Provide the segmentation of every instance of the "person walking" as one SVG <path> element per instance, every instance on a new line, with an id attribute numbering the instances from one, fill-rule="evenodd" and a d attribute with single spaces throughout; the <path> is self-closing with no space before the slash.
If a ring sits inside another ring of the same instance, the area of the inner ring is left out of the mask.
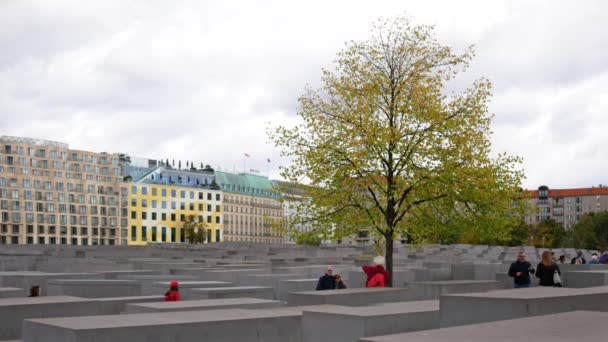
<path id="1" fill-rule="evenodd" d="M 180 301 L 181 297 L 180 296 L 178 282 L 176 281 L 171 281 L 170 284 L 170 288 L 165 294 L 165 296 L 164 301 L 167 302 Z"/>
<path id="2" fill-rule="evenodd" d="M 381 256 L 377 256 L 374 260 L 375 266 L 364 265 L 362 268 L 366 275 L 367 276 L 366 287 L 385 287 L 389 279 L 389 275 L 384 267 L 385 259 Z"/>
<path id="3" fill-rule="evenodd" d="M 537 267 L 536 272 L 536 276 L 539 280 L 539 285 L 547 287 L 561 287 L 561 272 L 558 265 L 552 261 L 550 252 L 546 251 L 542 253 L 541 261 Z M 556 278 L 556 274 L 558 275 Z"/>
<path id="4" fill-rule="evenodd" d="M 566 256 L 564 255 L 560 255 L 559 260 L 559 264 L 565 264 L 566 262 Z"/>
<path id="5" fill-rule="evenodd" d="M 586 261 L 583 255 L 582 251 L 579 250 L 577 253 L 577 256 L 571 259 L 571 264 L 577 264 L 577 260 L 579 261 L 578 264 L 586 264 Z"/>
<path id="6" fill-rule="evenodd" d="M 343 280 L 339 274 L 336 274 L 335 277 L 336 289 L 347 289 L 347 285 L 344 280 Z"/>
<path id="7" fill-rule="evenodd" d="M 316 288 L 317 291 L 328 290 L 332 290 L 336 288 L 336 284 L 332 266 L 328 266 L 325 274 L 319 278 Z"/>
<path id="8" fill-rule="evenodd" d="M 40 286 L 36 285 L 30 288 L 30 295 L 27 297 L 39 297 L 40 295 Z"/>
<path id="9" fill-rule="evenodd" d="M 526 260 L 526 254 L 523 252 L 519 252 L 518 255 L 517 260 L 510 265 L 507 275 L 514 278 L 514 288 L 529 288 L 531 283 L 530 278 L 530 274 L 534 274 L 535 271 L 531 264 Z"/>

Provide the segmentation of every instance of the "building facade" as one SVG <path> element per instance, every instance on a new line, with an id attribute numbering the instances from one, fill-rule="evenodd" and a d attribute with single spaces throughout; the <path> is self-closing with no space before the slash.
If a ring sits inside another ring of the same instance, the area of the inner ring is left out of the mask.
<path id="1" fill-rule="evenodd" d="M 117 154 L 99 153 L 70 149 L 66 143 L 18 137 L 0 136 L 0 243 L 7 244 L 118 245 L 126 243 L 126 229 L 128 221 L 127 186 L 123 181 Z"/>
<path id="2" fill-rule="evenodd" d="M 188 217 L 192 215 L 199 222 L 204 222 L 207 235 L 206 242 L 218 242 L 223 240 L 222 194 L 215 182 L 213 170 L 208 167 L 204 169 L 198 169 L 178 170 L 166 165 L 158 164 L 142 174 L 140 166 L 124 165 L 125 169 L 133 168 L 140 177 L 131 179 L 129 186 L 129 216 L 128 245 L 146 245 L 152 243 L 182 243 L 187 242 L 184 224 Z"/>
<path id="3" fill-rule="evenodd" d="M 312 222 L 305 222 L 306 218 L 312 216 L 308 215 L 301 215 L 299 222 L 294 222 L 293 218 L 298 214 L 298 206 L 311 200 L 306 197 L 306 193 L 302 186 L 300 185 L 282 181 L 275 181 L 279 189 L 280 189 L 283 200 L 283 217 L 290 230 L 294 230 L 300 233 L 305 232 L 310 232 L 312 229 Z M 284 235 L 284 243 L 291 244 L 295 244 L 296 242 L 290 233 Z"/>
<path id="4" fill-rule="evenodd" d="M 582 215 L 594 212 L 608 211 L 608 187 L 600 185 L 599 187 L 568 189 L 550 189 L 546 186 L 542 186 L 534 191 L 528 191 L 527 195 L 527 199 L 529 203 L 534 210 L 525 219 L 527 224 L 536 224 L 548 219 L 553 219 L 558 223 L 563 224 L 565 228 L 570 228 L 581 220 Z"/>
<path id="5" fill-rule="evenodd" d="M 283 235 L 278 228 L 283 217 L 283 208 L 281 202 L 281 194 L 272 184 L 268 178 L 263 176 L 243 173 L 239 174 L 215 171 L 216 181 L 224 195 L 223 207 L 224 211 L 224 241 L 231 241 L 278 244 L 283 242 Z"/>

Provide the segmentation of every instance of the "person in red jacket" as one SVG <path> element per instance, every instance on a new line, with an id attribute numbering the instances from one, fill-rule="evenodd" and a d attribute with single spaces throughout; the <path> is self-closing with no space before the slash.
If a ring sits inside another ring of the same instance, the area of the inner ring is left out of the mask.
<path id="1" fill-rule="evenodd" d="M 365 265 L 362 268 L 366 275 L 367 276 L 366 287 L 385 287 L 385 286 L 389 279 L 389 273 L 385 270 L 384 266 L 384 257 L 379 256 L 374 259 L 375 266 L 371 266 Z"/>
<path id="2" fill-rule="evenodd" d="M 165 294 L 165 302 L 174 301 L 180 301 L 180 296 L 179 292 L 178 283 L 177 281 L 171 281 L 170 284 L 170 289 Z"/>

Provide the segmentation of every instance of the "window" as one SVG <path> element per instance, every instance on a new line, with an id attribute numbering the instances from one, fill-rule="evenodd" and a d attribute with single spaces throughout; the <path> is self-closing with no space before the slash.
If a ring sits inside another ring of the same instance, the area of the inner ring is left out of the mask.
<path id="1" fill-rule="evenodd" d="M 142 236 L 141 234 L 142 241 L 147 241 L 147 228 L 146 226 L 142 226 Z"/>
<path id="2" fill-rule="evenodd" d="M 145 220 L 147 219 L 147 212 L 143 211 L 145 212 L 140 213 L 142 214 L 142 219 Z"/>
<path id="3" fill-rule="evenodd" d="M 131 241 L 135 241 L 136 239 L 136 226 L 132 226 L 131 229 Z"/>
<path id="4" fill-rule="evenodd" d="M 166 220 L 166 213 L 161 213 L 161 220 L 164 220 L 162 221 Z"/>
<path id="5" fill-rule="evenodd" d="M 151 241 L 156 242 L 157 238 L 156 234 L 157 236 L 156 228 L 154 225 L 152 228 L 152 233 L 151 231 L 152 237 Z"/>
<path id="6" fill-rule="evenodd" d="M 221 234 L 219 229 L 215 231 L 215 241 L 218 242 L 221 240 Z"/>
<path id="7" fill-rule="evenodd" d="M 203 200 L 204 199 L 204 195 L 203 192 L 199 192 L 198 195 L 199 200 Z"/>
<path id="8" fill-rule="evenodd" d="M 176 242 L 176 228 L 171 228 L 171 242 Z"/>
<path id="9" fill-rule="evenodd" d="M 180 210 L 185 210 L 185 203 L 184 202 L 180 202 Z"/>
<path id="10" fill-rule="evenodd" d="M 136 211 L 131 211 L 131 219 L 135 219 L 137 218 L 137 214 Z"/>
<path id="11" fill-rule="evenodd" d="M 192 211 L 194 210 L 194 203 L 190 203 L 189 206 L 189 210 Z"/>
<path id="12" fill-rule="evenodd" d="M 220 194 L 216 194 L 216 201 L 220 201 Z M 219 234 L 219 231 L 218 232 Z"/>
<path id="13" fill-rule="evenodd" d="M 165 189 L 161 189 L 161 195 L 162 197 L 166 197 L 167 195 L 167 190 Z"/>
<path id="14" fill-rule="evenodd" d="M 132 207 L 136 207 L 137 205 L 137 201 L 136 199 L 132 199 L 131 201 L 131 205 Z"/>
<path id="15" fill-rule="evenodd" d="M 171 209 L 175 210 L 177 208 L 176 203 L 177 202 L 171 202 Z"/>
<path id="16" fill-rule="evenodd" d="M 174 221 L 172 222 L 176 221 L 176 214 L 173 214 L 172 212 L 171 217 L 171 221 Z"/>
<path id="17" fill-rule="evenodd" d="M 180 220 L 181 222 L 185 222 L 185 215 L 183 214 L 180 215 Z"/>
<path id="18" fill-rule="evenodd" d="M 133 194 L 137 194 L 137 188 L 136 186 L 132 186 L 131 189 L 131 193 Z"/>
<path id="19" fill-rule="evenodd" d="M 195 195 L 193 191 L 190 191 L 189 193 L 189 197 L 190 199 L 194 199 L 194 195 Z"/>
<path id="20" fill-rule="evenodd" d="M 181 243 L 185 242 L 185 232 L 184 228 L 180 228 L 180 242 L 183 242 Z"/>
<path id="21" fill-rule="evenodd" d="M 176 197 L 176 190 L 172 189 L 171 192 L 171 197 L 174 198 Z"/>
<path id="22" fill-rule="evenodd" d="M 147 206 L 147 201 L 146 199 L 142 199 L 142 207 L 146 208 Z"/>
<path id="23" fill-rule="evenodd" d="M 147 195 L 147 187 L 142 187 L 141 189 L 142 195 Z"/>
<path id="24" fill-rule="evenodd" d="M 218 225 L 220 222 L 220 217 L 218 216 L 216 216 L 216 220 L 215 220 Z"/>
<path id="25" fill-rule="evenodd" d="M 212 194 L 211 193 L 207 193 L 207 200 L 211 201 L 212 199 Z"/>
<path id="26" fill-rule="evenodd" d="M 151 204 L 152 208 L 157 208 L 157 202 L 156 200 L 152 200 Z"/>
<path id="27" fill-rule="evenodd" d="M 157 189 L 158 188 L 154 187 L 152 189 L 152 196 L 157 196 Z"/>
<path id="28" fill-rule="evenodd" d="M 162 242 L 166 242 L 166 227 L 162 227 L 161 230 L 161 240 Z"/>
<path id="29" fill-rule="evenodd" d="M 207 211 L 210 212 L 212 211 L 212 206 L 213 205 L 209 204 L 207 206 Z"/>
<path id="30" fill-rule="evenodd" d="M 180 192 L 180 198 L 185 198 L 186 196 L 185 197 L 185 192 L 186 191 L 182 190 Z"/>
<path id="31" fill-rule="evenodd" d="M 207 223 L 211 223 L 212 221 L 210 220 L 212 220 L 211 216 L 207 216 Z"/>
<path id="32" fill-rule="evenodd" d="M 216 210 L 214 211 L 219 212 L 220 212 L 220 205 L 216 205 Z"/>
<path id="33" fill-rule="evenodd" d="M 157 218 L 157 213 L 156 212 L 152 212 L 151 217 L 152 215 L 152 220 L 156 220 Z"/>

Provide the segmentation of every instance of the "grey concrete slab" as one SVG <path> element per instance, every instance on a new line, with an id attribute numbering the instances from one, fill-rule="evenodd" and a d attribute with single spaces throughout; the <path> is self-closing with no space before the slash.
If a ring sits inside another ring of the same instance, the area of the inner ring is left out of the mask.
<path id="1" fill-rule="evenodd" d="M 318 278 L 311 278 L 307 279 L 300 279 L 278 280 L 278 286 L 275 293 L 277 299 L 285 301 L 287 300 L 287 294 L 291 292 L 301 292 L 314 290 L 318 281 Z M 350 286 L 350 280 L 349 283 Z"/>
<path id="2" fill-rule="evenodd" d="M 480 292 L 485 292 L 495 290 L 503 289 L 503 284 L 497 281 L 483 280 L 453 280 L 449 281 L 419 282 L 409 283 L 409 289 L 413 292 L 416 299 L 421 300 L 428 300 L 439 299 L 441 295 L 448 294 Z"/>
<path id="3" fill-rule="evenodd" d="M 287 294 L 287 302 L 289 306 L 316 305 L 330 304 L 334 305 L 361 306 L 379 303 L 411 301 L 415 299 L 413 292 L 405 288 L 351 288 L 351 289 L 316 291 L 296 292 Z"/>
<path id="4" fill-rule="evenodd" d="M 246 286 L 240 286 L 236 287 L 229 287 L 207 288 L 197 288 L 191 290 L 192 298 L 195 299 L 211 299 L 234 298 L 254 298 L 267 299 L 271 300 L 274 299 L 273 289 L 270 287 Z"/>
<path id="5" fill-rule="evenodd" d="M 230 282 L 237 285 L 240 285 L 239 280 L 239 276 L 243 275 L 252 274 L 261 274 L 269 272 L 264 269 L 236 269 L 234 270 L 212 270 L 203 272 L 200 276 L 200 280 L 215 281 L 219 281 Z"/>
<path id="6" fill-rule="evenodd" d="M 587 271 L 570 271 L 562 272 L 562 279 L 565 287 L 572 288 L 597 287 L 600 286 L 604 286 L 608 285 L 608 270 L 589 270 Z"/>
<path id="7" fill-rule="evenodd" d="M 199 278 L 194 276 L 178 275 L 126 275 L 116 277 L 120 280 L 131 280 L 138 281 L 142 286 L 142 292 L 141 294 L 145 296 L 150 295 L 157 295 L 164 294 L 166 291 L 159 292 L 159 288 L 155 287 L 154 284 L 158 282 L 162 282 L 166 281 L 169 282 L 174 280 L 179 282 L 190 281 L 196 281 L 200 280 Z"/>
<path id="8" fill-rule="evenodd" d="M 567 342 L 576 341 L 602 341 L 608 334 L 608 325 L 598 323 L 608 319 L 608 314 L 588 311 L 576 311 L 572 312 L 502 321 L 489 323 L 468 325 L 459 327 L 444 328 L 424 331 L 363 338 L 358 341 L 363 342 L 489 342 L 511 342 L 529 338 L 535 341 Z"/>
<path id="9" fill-rule="evenodd" d="M 476 263 L 455 263 L 451 265 L 452 280 L 495 280 L 495 275 L 498 273 L 507 273 L 509 265 L 493 263 L 484 264 Z"/>
<path id="10" fill-rule="evenodd" d="M 445 327 L 494 321 L 580 310 L 589 310 L 604 311 L 608 310 L 608 287 L 599 287 L 579 289 L 544 287 L 522 289 L 500 290 L 483 293 L 454 294 L 441 296 L 440 305 L 441 327 Z M 462 310 L 464 306 L 468 310 Z"/>
<path id="11" fill-rule="evenodd" d="M 230 287 L 234 285 L 228 282 L 212 281 L 180 281 L 179 286 L 180 298 L 183 300 L 187 300 L 195 298 L 192 294 L 192 289 L 199 288 L 209 288 L 226 287 Z M 170 281 L 166 281 L 162 282 L 156 282 L 152 284 L 155 293 L 162 294 L 166 293 L 170 286 Z"/>
<path id="12" fill-rule="evenodd" d="M 254 340 L 268 342 L 301 342 L 301 310 L 291 310 L 274 311 L 279 309 L 258 310 L 226 309 L 207 311 L 185 311 L 105 316 L 38 319 L 23 321 L 24 331 L 23 342 L 146 342 L 150 341 L 161 342 L 197 342 L 201 341 L 212 342 L 248 342 Z"/>
<path id="13" fill-rule="evenodd" d="M 29 290 L 33 286 L 40 286 L 40 295 L 47 295 L 47 284 L 48 280 L 53 279 L 103 279 L 103 274 L 87 273 L 57 273 L 35 272 L 7 272 L 5 273 L 0 273 L 1 282 L 3 287 L 15 287 Z"/>
<path id="14" fill-rule="evenodd" d="M 135 296 L 131 297 L 113 297 L 99 298 L 93 299 L 98 307 L 98 312 L 97 310 L 96 315 L 102 315 L 119 314 L 126 310 L 126 304 L 137 303 L 145 303 L 164 302 L 164 296 Z"/>
<path id="15" fill-rule="evenodd" d="M 285 302 L 281 301 L 253 298 L 227 298 L 223 299 L 191 300 L 176 302 L 163 302 L 155 303 L 133 304 L 128 304 L 125 313 L 147 313 L 160 312 L 183 311 L 196 311 L 207 310 L 230 309 L 236 308 L 243 309 L 249 309 L 272 308 L 284 306 Z"/>
<path id="16" fill-rule="evenodd" d="M 42 297 L 6 298 L 0 299 L 0 340 L 16 339 L 21 337 L 22 327 L 22 320 L 29 318 L 64 317 L 73 316 L 95 315 L 99 310 L 94 300 L 79 298 L 68 296 L 48 296 Z"/>
<path id="17" fill-rule="evenodd" d="M 361 337 L 373 336 L 438 328 L 439 324 L 439 301 L 419 301 L 417 302 L 396 303 L 377 306 L 363 307 L 328 306 L 304 311 L 302 321 L 302 334 L 304 342 L 326 341 L 345 342 L 357 341 Z"/>
<path id="18" fill-rule="evenodd" d="M 134 296 L 141 296 L 141 285 L 139 282 L 130 280 L 84 279 L 50 279 L 47 283 L 48 295 L 66 295 L 85 298 L 121 297 Z"/>
<path id="19" fill-rule="evenodd" d="M 157 271 L 151 270 L 112 270 L 108 271 L 101 271 L 95 272 L 93 273 L 98 273 L 103 275 L 104 279 L 118 279 L 119 276 L 130 275 L 159 275 L 161 274 Z"/>
<path id="20" fill-rule="evenodd" d="M 8 298 L 21 297 L 25 297 L 30 294 L 24 289 L 23 289 L 11 287 L 0 287 L 0 298 Z"/>

